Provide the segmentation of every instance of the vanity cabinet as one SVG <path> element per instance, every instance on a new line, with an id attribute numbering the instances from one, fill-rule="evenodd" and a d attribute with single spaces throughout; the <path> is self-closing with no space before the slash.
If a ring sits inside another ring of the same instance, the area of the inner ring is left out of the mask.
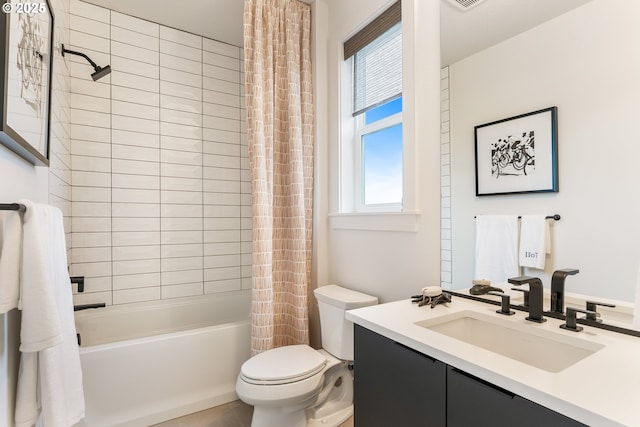
<path id="1" fill-rule="evenodd" d="M 450 366 L 447 366 L 447 426 L 456 427 L 481 426 L 508 426 L 529 427 L 550 426 L 575 427 L 584 425 L 563 415 L 521 397 L 503 389 Z"/>
<path id="2" fill-rule="evenodd" d="M 365 328 L 355 325 L 354 372 L 354 421 L 356 426 L 376 427 L 403 426 L 431 426 L 438 427 L 446 425 L 446 365 Z"/>
<path id="3" fill-rule="evenodd" d="M 354 341 L 354 422 L 356 427 L 395 426 L 440 426 L 463 427 L 503 426 L 536 427 L 543 425 L 563 427 L 584 426 L 578 422 L 496 386 L 436 360 L 358 325 L 354 325 L 355 330 Z"/>

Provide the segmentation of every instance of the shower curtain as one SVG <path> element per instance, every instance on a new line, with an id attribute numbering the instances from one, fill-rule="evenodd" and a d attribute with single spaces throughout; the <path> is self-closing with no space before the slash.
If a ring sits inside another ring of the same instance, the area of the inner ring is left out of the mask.
<path id="1" fill-rule="evenodd" d="M 244 0 L 244 43 L 247 125 L 252 191 L 253 242 L 252 251 L 252 354 L 286 345 L 309 343 L 308 311 L 312 233 L 314 121 L 310 48 L 310 6 L 297 0 Z"/>

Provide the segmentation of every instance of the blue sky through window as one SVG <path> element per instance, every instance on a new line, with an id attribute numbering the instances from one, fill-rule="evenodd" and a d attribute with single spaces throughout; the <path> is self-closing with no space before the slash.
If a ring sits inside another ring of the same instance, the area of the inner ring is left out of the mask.
<path id="1" fill-rule="evenodd" d="M 367 125 L 402 111 L 402 97 L 400 97 L 368 111 L 365 114 L 365 124 Z"/>
<path id="2" fill-rule="evenodd" d="M 363 135 L 362 140 L 362 164 L 364 201 L 365 205 L 402 202 L 402 122 L 383 129 Z M 365 123 L 369 124 L 393 115 L 402 110 L 402 99 L 400 98 L 382 105 L 365 113 Z"/>

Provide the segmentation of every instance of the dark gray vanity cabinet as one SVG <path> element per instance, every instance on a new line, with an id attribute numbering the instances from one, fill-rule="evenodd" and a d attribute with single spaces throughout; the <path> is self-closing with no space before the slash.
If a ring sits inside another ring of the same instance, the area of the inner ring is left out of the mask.
<path id="1" fill-rule="evenodd" d="M 442 427 L 446 426 L 446 365 L 360 326 L 355 325 L 354 374 L 354 422 L 356 426 L 367 427 L 413 426 Z"/>
<path id="2" fill-rule="evenodd" d="M 565 427 L 584 426 L 578 422 L 434 359 L 360 326 L 355 324 L 354 346 L 354 423 L 356 427 L 396 426 L 409 427 L 415 426 L 486 427 L 535 427 L 544 426 Z"/>
<path id="3" fill-rule="evenodd" d="M 447 426 L 453 427 L 486 426 L 496 427 L 503 426 L 534 427 L 545 426 L 564 427 L 585 426 L 578 422 L 496 386 L 450 366 L 447 366 Z"/>

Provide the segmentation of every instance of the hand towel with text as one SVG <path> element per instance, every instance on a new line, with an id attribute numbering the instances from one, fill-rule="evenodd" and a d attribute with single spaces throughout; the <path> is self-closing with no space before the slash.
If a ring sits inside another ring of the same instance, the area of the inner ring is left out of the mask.
<path id="1" fill-rule="evenodd" d="M 520 228 L 519 263 L 521 267 L 529 267 L 537 269 L 545 269 L 546 255 L 550 253 L 550 231 L 549 224 L 544 215 L 523 215 L 521 219 Z"/>

